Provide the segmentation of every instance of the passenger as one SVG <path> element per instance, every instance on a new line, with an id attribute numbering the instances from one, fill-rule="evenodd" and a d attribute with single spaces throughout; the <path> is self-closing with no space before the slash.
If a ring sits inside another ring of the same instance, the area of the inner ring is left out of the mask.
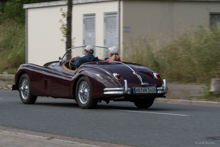
<path id="1" fill-rule="evenodd" d="M 78 68 L 83 64 L 87 62 L 95 61 L 99 61 L 98 57 L 94 57 L 93 52 L 94 54 L 94 50 L 93 46 L 89 45 L 87 47 L 86 45 L 85 51 L 84 49 L 85 55 L 86 56 L 80 57 L 77 56 L 77 57 L 73 63 L 76 67 L 77 68 Z"/>
<path id="2" fill-rule="evenodd" d="M 121 61 L 119 56 L 118 53 L 119 50 L 118 49 L 116 46 L 115 46 L 108 48 L 109 50 L 109 58 L 104 61 Z"/>

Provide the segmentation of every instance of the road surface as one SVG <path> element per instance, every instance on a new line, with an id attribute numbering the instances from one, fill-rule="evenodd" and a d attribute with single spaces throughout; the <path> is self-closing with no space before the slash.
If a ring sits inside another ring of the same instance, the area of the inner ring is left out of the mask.
<path id="1" fill-rule="evenodd" d="M 10 127 L 15 128 L 53 134 L 89 140 L 140 147 L 168 147 L 172 146 L 185 147 L 193 147 L 199 145 L 216 147 L 220 147 L 220 107 L 195 106 L 155 103 L 149 110 L 138 110 L 133 103 L 127 102 L 109 102 L 111 104 L 99 103 L 96 109 L 86 110 L 88 109 L 80 109 L 77 105 L 74 100 L 58 99 L 39 97 L 34 105 L 26 105 L 21 102 L 19 96 L 18 91 L 14 91 L 0 90 L 0 126 Z"/>

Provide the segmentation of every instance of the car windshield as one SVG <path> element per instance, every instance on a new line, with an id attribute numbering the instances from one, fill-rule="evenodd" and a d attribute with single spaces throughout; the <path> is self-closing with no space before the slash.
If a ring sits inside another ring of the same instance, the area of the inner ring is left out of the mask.
<path id="1" fill-rule="evenodd" d="M 86 46 L 78 46 L 80 47 L 76 47 L 68 49 L 67 51 L 62 58 L 62 60 L 69 60 L 74 57 L 79 56 L 81 57 L 85 55 L 84 52 L 84 50 Z M 106 47 L 97 46 L 93 46 L 94 48 L 94 56 L 100 58 L 98 59 L 103 59 L 108 58 L 108 48 Z"/>

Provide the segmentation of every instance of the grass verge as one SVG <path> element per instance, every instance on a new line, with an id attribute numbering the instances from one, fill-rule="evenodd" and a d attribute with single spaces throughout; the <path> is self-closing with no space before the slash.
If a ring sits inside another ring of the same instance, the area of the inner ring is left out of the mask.
<path id="1" fill-rule="evenodd" d="M 171 42 L 167 44 L 160 46 L 157 45 L 156 41 L 149 40 L 145 39 L 139 39 L 131 43 L 130 51 L 126 58 L 127 61 L 139 63 L 147 66 L 161 74 L 162 78 L 166 78 L 169 82 L 173 81 L 191 83 L 189 82 L 198 83 L 208 83 L 213 78 L 220 78 L 220 42 L 219 44 L 220 36 L 220 28 L 215 28 L 217 29 L 209 30 L 201 29 L 195 33 L 187 32 L 181 35 Z"/>
<path id="2" fill-rule="evenodd" d="M 216 101 L 220 102 L 220 95 L 218 95 L 212 92 L 210 92 L 211 84 L 209 83 L 208 82 L 204 88 L 204 95 L 202 96 L 197 97 L 197 99 L 203 99 L 212 101 Z"/>
<path id="3" fill-rule="evenodd" d="M 13 74 L 16 72 L 14 72 L 19 66 L 19 65 L 25 62 L 25 27 L 22 25 L 15 24 L 13 21 L 8 21 L 1 24 L 0 25 L 0 58 L 1 56 L 0 65 L 0 73 L 3 73 L 1 72 L 6 71 Z"/>

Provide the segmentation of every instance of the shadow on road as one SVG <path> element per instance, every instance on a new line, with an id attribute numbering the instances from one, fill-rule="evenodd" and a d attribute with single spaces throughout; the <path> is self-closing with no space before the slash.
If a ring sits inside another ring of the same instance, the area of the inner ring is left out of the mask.
<path id="1" fill-rule="evenodd" d="M 41 103 L 36 103 L 33 105 L 44 106 L 58 107 L 63 107 L 76 108 L 78 107 L 77 103 L 59 103 L 45 102 L 44 103 L 40 102 Z"/>
<path id="2" fill-rule="evenodd" d="M 171 111 L 192 111 L 192 109 L 189 109 L 187 106 L 183 108 L 182 106 L 181 109 L 178 105 L 166 104 L 155 104 L 151 107 L 147 109 L 139 109 L 135 106 L 132 106 L 132 102 L 131 104 L 126 103 L 126 104 L 121 103 L 121 105 L 119 104 L 107 104 L 101 103 L 96 106 L 95 109 L 89 109 L 92 110 L 114 110 L 112 109 L 122 110 L 145 111 L 156 111 L 160 112 Z M 43 106 L 58 107 L 73 108 L 82 109 L 76 104 L 78 103 L 73 102 L 69 103 L 59 102 L 37 102 L 33 105 Z M 170 106 L 172 107 L 169 107 Z"/>

